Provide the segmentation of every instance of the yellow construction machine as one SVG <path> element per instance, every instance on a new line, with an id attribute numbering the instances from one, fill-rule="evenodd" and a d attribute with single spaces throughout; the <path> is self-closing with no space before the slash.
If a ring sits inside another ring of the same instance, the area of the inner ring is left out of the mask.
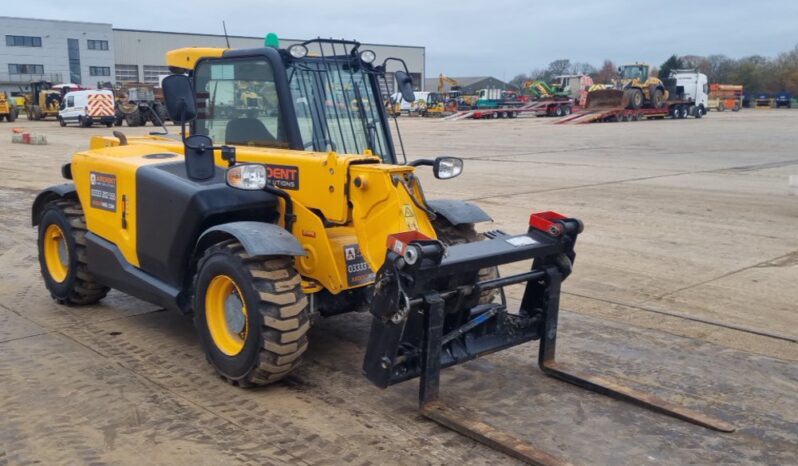
<path id="1" fill-rule="evenodd" d="M 394 73 L 404 100 L 414 101 L 412 78 L 402 60 L 391 58 L 375 64 L 376 55 L 353 41 L 315 39 L 283 49 L 268 47 L 242 50 L 191 48 L 169 52 L 167 62 L 175 73 L 162 81 L 170 119 L 181 125 L 182 139 L 155 135 L 128 137 L 121 132 L 92 138 L 89 148 L 75 153 L 61 171 L 68 183 L 44 189 L 33 202 L 32 223 L 38 227 L 39 260 L 45 285 L 55 300 L 68 306 L 96 303 L 113 287 L 162 307 L 194 315 L 201 346 L 213 368 L 226 380 L 242 388 L 268 384 L 284 378 L 298 366 L 309 344 L 308 330 L 313 319 L 362 310 L 370 314 L 351 313 L 349 318 L 371 320 L 362 369 L 367 380 L 382 388 L 420 377 L 421 412 L 431 419 L 525 461 L 551 460 L 554 456 L 450 409 L 438 399 L 440 369 L 533 340 L 540 340 L 539 366 L 548 375 L 716 429 L 729 430 L 728 424 L 591 375 L 568 372 L 554 360 L 561 284 L 572 273 L 575 243 L 583 228 L 581 221 L 549 211 L 533 213 L 522 221 L 525 230 L 516 234 L 494 231 L 478 235 L 474 224 L 491 220 L 479 207 L 459 200 L 427 199 L 416 171 L 428 166 L 438 180 L 456 177 L 463 171 L 463 159 L 444 157 L 406 162 L 397 152 L 382 98 L 387 65 L 403 68 Z M 260 94 L 245 108 L 217 113 L 219 101 L 238 101 L 237 89 Z M 502 287 L 513 285 L 526 286 L 519 309 L 509 310 Z M 499 277 L 498 266 L 523 261 L 531 264 L 525 271 Z"/>
<path id="2" fill-rule="evenodd" d="M 9 122 L 14 122 L 16 119 L 18 110 L 12 98 L 5 91 L 0 91 L 0 122 L 4 118 Z"/>
<path id="3" fill-rule="evenodd" d="M 28 120 L 41 120 L 50 117 L 57 118 L 59 112 L 62 99 L 62 95 L 60 91 L 52 88 L 51 82 L 43 81 L 30 82 L 28 91 L 24 93 L 26 115 Z"/>
<path id="4" fill-rule="evenodd" d="M 619 67 L 619 79 L 615 80 L 609 88 L 592 90 L 588 93 L 588 108 L 605 107 L 621 107 L 633 109 L 646 108 L 661 108 L 665 106 L 668 98 L 668 92 L 660 79 L 650 75 L 650 68 L 648 64 L 636 63 Z"/>

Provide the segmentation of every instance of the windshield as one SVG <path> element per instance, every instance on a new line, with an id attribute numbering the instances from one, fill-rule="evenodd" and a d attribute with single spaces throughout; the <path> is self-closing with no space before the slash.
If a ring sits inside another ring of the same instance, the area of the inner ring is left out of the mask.
<path id="1" fill-rule="evenodd" d="M 644 78 L 643 68 L 639 66 L 625 66 L 622 71 L 622 79 L 640 79 Z"/>
<path id="2" fill-rule="evenodd" d="M 340 153 L 361 154 L 368 149 L 388 162 L 392 156 L 381 118 L 379 106 L 383 104 L 380 94 L 374 87 L 371 74 L 349 58 L 307 58 L 290 64 L 287 69 L 290 91 L 296 114 L 304 148 L 309 151 L 334 151 Z"/>

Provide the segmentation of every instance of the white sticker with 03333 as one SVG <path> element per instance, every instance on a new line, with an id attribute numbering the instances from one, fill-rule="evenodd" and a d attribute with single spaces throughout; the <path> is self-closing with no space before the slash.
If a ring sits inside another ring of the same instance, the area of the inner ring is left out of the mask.
<path id="1" fill-rule="evenodd" d="M 537 241 L 525 235 L 521 235 L 523 236 L 518 236 L 506 239 L 507 242 L 514 246 L 518 247 L 528 245 L 536 244 Z"/>

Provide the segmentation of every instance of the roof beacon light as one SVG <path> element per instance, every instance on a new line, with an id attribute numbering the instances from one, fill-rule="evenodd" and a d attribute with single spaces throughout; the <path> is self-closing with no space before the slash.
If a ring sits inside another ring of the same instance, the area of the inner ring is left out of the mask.
<path id="1" fill-rule="evenodd" d="M 278 37 L 275 33 L 271 32 L 265 36 L 264 41 L 264 46 L 266 47 L 279 48 L 279 39 Z"/>
<path id="2" fill-rule="evenodd" d="M 296 44 L 289 47 L 288 51 L 291 56 L 297 59 L 303 58 L 308 55 L 308 48 L 301 44 Z"/>

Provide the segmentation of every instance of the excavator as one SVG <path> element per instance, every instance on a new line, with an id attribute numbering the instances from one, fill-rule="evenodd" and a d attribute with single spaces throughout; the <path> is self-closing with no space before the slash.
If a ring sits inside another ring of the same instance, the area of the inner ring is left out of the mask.
<path id="1" fill-rule="evenodd" d="M 522 88 L 526 90 L 534 100 L 540 100 L 551 99 L 558 100 L 566 100 L 571 97 L 561 88 L 547 83 L 543 80 L 527 80 L 522 84 Z"/>
<path id="2" fill-rule="evenodd" d="M 622 107 L 631 109 L 648 108 L 661 108 L 665 105 L 669 95 L 662 81 L 658 78 L 650 75 L 650 65 L 642 63 L 635 63 L 622 66 L 618 68 L 619 76 L 608 88 L 589 91 L 587 107 L 590 109 L 602 107 Z"/>

